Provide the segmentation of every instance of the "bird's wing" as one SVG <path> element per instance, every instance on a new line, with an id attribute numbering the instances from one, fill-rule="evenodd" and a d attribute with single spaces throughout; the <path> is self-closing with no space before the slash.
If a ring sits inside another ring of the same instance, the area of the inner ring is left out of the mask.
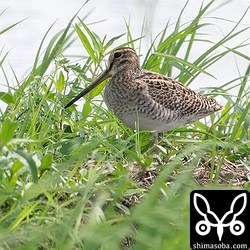
<path id="1" fill-rule="evenodd" d="M 143 74 L 137 77 L 137 80 L 143 81 L 146 84 L 148 93 L 154 101 L 158 103 L 168 109 L 174 111 L 181 112 L 183 115 L 188 114 L 193 114 L 198 112 L 202 109 L 207 107 L 203 106 L 206 102 L 208 104 L 212 99 L 202 96 L 175 80 L 153 72 L 145 71 Z"/>

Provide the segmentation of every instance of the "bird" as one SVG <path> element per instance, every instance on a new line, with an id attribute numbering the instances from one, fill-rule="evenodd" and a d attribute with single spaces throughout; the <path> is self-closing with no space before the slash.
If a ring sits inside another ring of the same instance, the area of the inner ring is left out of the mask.
<path id="1" fill-rule="evenodd" d="M 104 99 L 107 106 L 122 123 L 133 130 L 138 129 L 141 131 L 149 131 L 154 133 L 153 145 L 157 141 L 158 137 L 162 136 L 165 132 L 186 124 L 192 123 L 224 108 L 216 100 L 200 94 L 192 90 L 178 81 L 162 74 L 144 69 L 140 66 L 139 57 L 134 49 L 130 47 L 123 47 L 114 50 L 109 56 L 108 63 L 106 70 L 77 96 L 65 106 L 66 109 L 109 77 L 109 80 L 104 89 Z"/>

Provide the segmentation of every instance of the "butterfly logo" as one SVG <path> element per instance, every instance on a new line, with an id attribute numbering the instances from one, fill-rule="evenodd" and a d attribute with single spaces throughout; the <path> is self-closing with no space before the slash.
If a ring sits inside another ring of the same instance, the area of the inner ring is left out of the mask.
<path id="1" fill-rule="evenodd" d="M 223 215 L 221 219 L 212 211 L 211 212 L 210 206 L 206 198 L 202 195 L 196 192 L 193 197 L 193 203 L 196 210 L 203 218 L 203 219 L 196 223 L 195 229 L 198 234 L 202 236 L 208 235 L 212 227 L 217 228 L 217 233 L 219 241 L 221 242 L 225 227 L 229 227 L 231 233 L 236 236 L 243 234 L 245 230 L 245 226 L 243 222 L 236 218 L 243 212 L 246 207 L 247 203 L 247 197 L 246 193 L 238 194 L 233 200 L 230 207 L 230 210 Z M 243 204 L 241 208 L 239 208 L 240 203 L 243 198 Z M 228 222 L 231 217 L 230 222 L 225 223 L 226 219 Z M 201 206 L 199 208 L 198 202 Z"/>

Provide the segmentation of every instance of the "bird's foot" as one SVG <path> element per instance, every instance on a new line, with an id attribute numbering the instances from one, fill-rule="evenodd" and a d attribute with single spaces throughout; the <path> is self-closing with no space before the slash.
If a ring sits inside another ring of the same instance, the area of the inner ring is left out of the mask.
<path id="1" fill-rule="evenodd" d="M 162 160 L 158 154 L 153 154 L 152 156 L 157 162 L 159 166 L 164 164 L 163 160 Z"/>

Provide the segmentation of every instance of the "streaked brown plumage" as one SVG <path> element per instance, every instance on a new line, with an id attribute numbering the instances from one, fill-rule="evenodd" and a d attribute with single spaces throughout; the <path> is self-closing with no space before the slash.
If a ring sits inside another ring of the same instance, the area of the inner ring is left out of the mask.
<path id="1" fill-rule="evenodd" d="M 67 108 L 80 98 L 86 94 L 107 78 L 111 78 L 104 89 L 104 98 L 108 108 L 127 126 L 134 129 L 138 126 L 140 130 L 153 131 L 157 133 L 162 133 L 187 123 L 192 123 L 217 111 L 221 110 L 223 107 L 214 99 L 203 96 L 195 92 L 177 81 L 163 75 L 157 73 L 142 69 L 139 63 L 139 59 L 134 49 L 128 47 L 124 47 L 116 50 L 110 55 L 108 63 L 108 68 L 91 84 L 69 103 L 64 107 Z"/>

